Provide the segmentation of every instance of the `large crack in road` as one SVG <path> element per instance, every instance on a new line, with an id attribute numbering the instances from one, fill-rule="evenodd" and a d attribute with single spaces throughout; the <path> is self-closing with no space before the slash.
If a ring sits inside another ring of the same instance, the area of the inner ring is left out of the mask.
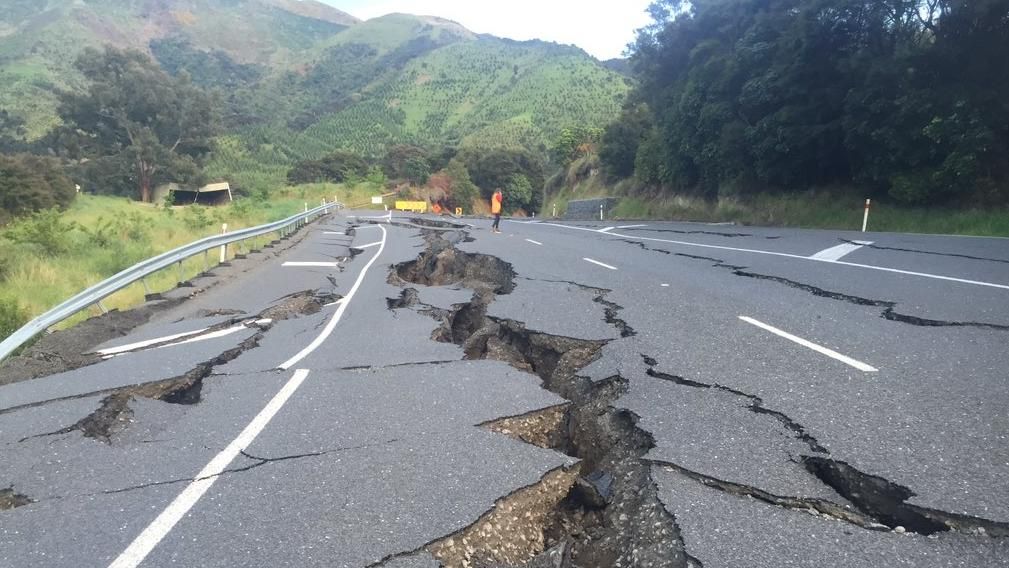
<path id="1" fill-rule="evenodd" d="M 575 565 L 589 567 L 642 565 L 675 567 L 688 565 L 675 521 L 659 500 L 649 465 L 641 459 L 654 444 L 649 434 L 636 427 L 637 417 L 611 404 L 627 389 L 627 381 L 618 375 L 597 383 L 576 374 L 596 358 L 605 342 L 547 334 L 527 329 L 521 321 L 487 316 L 487 308 L 497 295 L 511 293 L 517 277 L 511 266 L 495 257 L 456 250 L 455 245 L 464 235 L 425 233 L 428 248 L 415 260 L 394 267 L 390 278 L 393 282 L 434 286 L 460 284 L 474 291 L 471 301 L 447 309 L 419 304 L 416 293 L 405 290 L 400 297 L 390 300 L 389 308 L 412 307 L 443 322 L 433 334 L 435 340 L 461 345 L 466 359 L 496 359 L 538 376 L 543 387 L 570 401 L 561 409 L 556 407 L 524 417 L 492 422 L 486 426 L 538 445 L 544 445 L 580 459 L 578 476 L 550 472 L 537 487 L 554 484 L 549 514 L 530 514 L 523 530 L 495 531 L 493 538 L 473 539 L 486 519 L 461 532 L 425 547 L 447 566 L 480 565 L 472 562 L 504 562 L 512 566 L 533 566 L 547 558 L 567 558 Z M 542 546 L 521 548 L 528 555 L 535 553 L 542 556 L 521 559 L 498 551 L 514 548 L 500 541 L 510 534 L 528 543 L 530 530 Z M 623 338 L 632 335 L 634 330 L 616 316 L 621 306 L 602 300 L 604 319 L 615 326 Z M 447 541 L 458 542 L 465 538 L 469 555 L 444 554 Z M 508 496 L 495 509 L 519 507 L 520 497 Z M 558 486 L 555 475 L 570 480 Z M 608 291 L 597 289 L 599 299 Z"/>

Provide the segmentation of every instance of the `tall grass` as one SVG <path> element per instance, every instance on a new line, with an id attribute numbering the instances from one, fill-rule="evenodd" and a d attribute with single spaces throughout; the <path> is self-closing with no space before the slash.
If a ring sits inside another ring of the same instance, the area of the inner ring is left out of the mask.
<path id="1" fill-rule="evenodd" d="M 790 195 L 759 195 L 751 199 L 724 198 L 711 202 L 692 197 L 678 196 L 659 198 L 623 197 L 612 213 L 614 217 L 625 219 L 660 219 L 711 222 L 733 222 L 745 225 L 861 230 L 864 201 L 857 197 L 824 193 L 807 193 Z M 870 211 L 869 226 L 870 231 L 987 236 L 1009 236 L 1009 209 L 979 209 L 915 208 L 901 207 L 885 203 L 875 203 Z"/>
<path id="2" fill-rule="evenodd" d="M 345 203 L 363 203 L 382 190 L 366 183 L 351 187 L 332 184 L 310 184 L 280 189 L 268 199 L 242 199 L 221 207 L 176 207 L 168 209 L 114 197 L 81 195 L 67 211 L 56 215 L 56 229 L 44 219 L 48 212 L 32 218 L 17 220 L 0 230 L 0 339 L 25 322 L 85 289 L 144 259 L 221 231 L 222 224 L 227 223 L 229 231 L 279 220 L 321 203 L 336 198 Z M 109 309 L 126 309 L 143 303 L 146 291 L 142 283 L 136 283 L 105 299 L 102 304 Z M 145 281 L 150 292 L 162 292 L 174 288 L 181 274 L 174 266 L 148 277 Z M 204 270 L 204 256 L 199 255 L 184 262 L 181 271 L 182 279 L 191 278 Z M 101 311 L 93 307 L 64 322 L 60 327 L 68 327 Z M 268 237 L 244 243 L 244 249 L 262 247 Z M 217 250 L 206 256 L 212 267 L 218 260 Z M 229 247 L 229 257 L 237 253 L 237 247 Z M 36 230 L 41 223 L 45 231 Z"/>

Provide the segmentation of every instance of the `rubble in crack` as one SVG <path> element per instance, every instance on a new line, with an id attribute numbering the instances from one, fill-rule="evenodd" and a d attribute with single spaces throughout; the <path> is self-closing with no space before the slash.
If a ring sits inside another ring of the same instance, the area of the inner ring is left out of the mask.
<path id="1" fill-rule="evenodd" d="M 546 529 L 558 504 L 566 498 L 578 475 L 576 470 L 561 468 L 548 473 L 536 484 L 521 489 L 499 500 L 493 508 L 463 530 L 428 545 L 427 550 L 447 568 L 466 568 L 499 564 L 518 566 L 528 562 L 546 549 Z"/>
<path id="2" fill-rule="evenodd" d="M 565 445 L 565 434 L 567 414 L 567 405 L 559 405 L 516 416 L 497 419 L 479 425 L 489 430 L 499 433 L 538 447 L 553 449 L 562 449 Z"/>
<path id="3" fill-rule="evenodd" d="M 461 345 L 466 359 L 496 359 L 540 377 L 543 387 L 568 400 L 561 416 L 547 408 L 543 414 L 495 421 L 484 425 L 538 445 L 546 445 L 581 460 L 563 496 L 553 504 L 543 522 L 528 522 L 523 531 L 508 531 L 523 544 L 516 547 L 492 540 L 466 540 L 464 556 L 446 556 L 445 566 L 471 566 L 474 559 L 494 560 L 495 553 L 473 543 L 489 543 L 507 550 L 524 550 L 523 556 L 495 560 L 511 566 L 538 566 L 546 558 L 563 557 L 576 566 L 592 567 L 641 565 L 679 567 L 688 565 L 675 521 L 659 500 L 649 465 L 641 459 L 653 445 L 649 435 L 636 427 L 636 417 L 611 405 L 627 388 L 626 380 L 618 376 L 596 383 L 576 373 L 596 358 L 606 342 L 559 336 L 527 329 L 522 322 L 488 316 L 486 311 L 497 295 L 512 292 L 516 275 L 509 264 L 492 256 L 458 251 L 453 245 L 464 238 L 463 233 L 426 233 L 427 249 L 415 260 L 394 267 L 389 281 L 405 287 L 409 284 L 433 286 L 460 284 L 475 291 L 470 301 L 447 309 L 421 305 L 409 291 L 390 301 L 389 307 L 419 309 L 442 321 L 432 339 Z M 625 338 L 634 332 L 629 326 L 616 324 L 617 305 L 598 301 L 604 308 L 603 318 L 618 327 Z M 531 540 L 530 534 L 542 535 Z"/>
<path id="4" fill-rule="evenodd" d="M 22 494 L 16 493 L 12 487 L 0 489 L 0 511 L 12 509 L 30 504 L 34 502 L 33 500 Z"/>
<path id="5" fill-rule="evenodd" d="M 340 295 L 331 290 L 306 290 L 291 294 L 277 300 L 275 304 L 264 310 L 259 314 L 258 318 L 279 321 L 315 314 L 322 310 L 325 306 L 341 299 Z"/>

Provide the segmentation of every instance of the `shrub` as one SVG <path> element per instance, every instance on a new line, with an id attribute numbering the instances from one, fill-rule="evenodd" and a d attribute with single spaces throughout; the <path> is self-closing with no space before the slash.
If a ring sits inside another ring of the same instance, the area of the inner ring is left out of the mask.
<path id="1" fill-rule="evenodd" d="M 27 155 L 8 156 L 0 154 L 0 209 L 14 216 L 24 215 L 32 212 L 55 207 L 65 208 L 77 196 L 74 184 L 66 177 L 57 161 L 53 159 Z"/>
<path id="2" fill-rule="evenodd" d="M 34 213 L 28 217 L 20 219 L 10 224 L 4 233 L 5 237 L 14 243 L 35 245 L 41 248 L 45 254 L 53 256 L 68 252 L 73 246 L 72 232 L 80 227 L 76 223 L 63 221 L 61 212 L 56 209 L 48 209 Z"/>

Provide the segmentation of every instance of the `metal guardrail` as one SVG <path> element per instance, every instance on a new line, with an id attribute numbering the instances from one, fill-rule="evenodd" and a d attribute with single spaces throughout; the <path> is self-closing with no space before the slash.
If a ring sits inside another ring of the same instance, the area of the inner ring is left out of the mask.
<path id="1" fill-rule="evenodd" d="M 314 217 L 328 214 L 331 209 L 342 209 L 341 203 L 328 203 L 276 222 L 207 237 L 143 261 L 85 290 L 37 317 L 0 342 L 0 361 L 5 358 L 29 340 L 54 325 L 93 305 L 100 305 L 101 300 L 149 275 L 183 261 L 200 253 L 247 239 L 275 232 L 283 233 L 293 227 L 298 227 L 308 222 Z"/>

